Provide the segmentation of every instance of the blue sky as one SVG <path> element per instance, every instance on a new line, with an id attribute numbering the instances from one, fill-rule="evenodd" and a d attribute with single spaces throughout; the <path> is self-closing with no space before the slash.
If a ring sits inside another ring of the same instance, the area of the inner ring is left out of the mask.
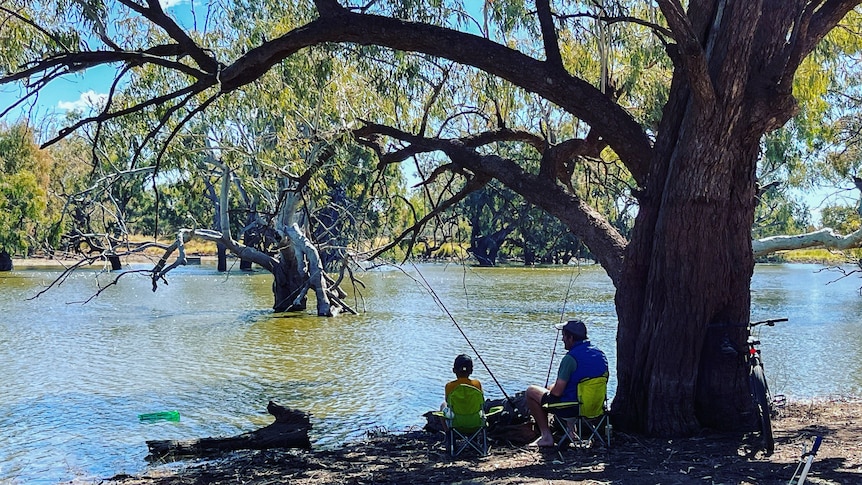
<path id="1" fill-rule="evenodd" d="M 22 109 L 13 110 L 0 120 L 4 122 L 15 122 L 23 118 L 29 118 L 31 122 L 39 126 L 43 120 L 63 116 L 70 111 L 82 111 L 91 106 L 99 104 L 99 100 L 105 98 L 114 78 L 114 68 L 110 66 L 100 66 L 72 75 L 68 75 L 54 81 L 41 90 L 37 102 L 31 111 L 27 112 Z M 192 19 L 191 0 L 159 0 L 164 10 L 182 24 Z M 2 85 L 0 89 L 0 110 L 3 110 L 19 99 L 23 92 L 18 85 Z M 206 6 L 198 6 L 203 11 Z"/>

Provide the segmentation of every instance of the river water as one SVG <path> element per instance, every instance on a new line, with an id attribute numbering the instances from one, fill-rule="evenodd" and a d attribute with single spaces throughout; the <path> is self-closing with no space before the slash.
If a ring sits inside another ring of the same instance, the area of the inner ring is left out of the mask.
<path id="1" fill-rule="evenodd" d="M 453 264 L 391 267 L 361 274 L 365 287 L 354 291 L 346 300 L 362 312 L 330 319 L 271 313 L 271 277 L 265 272 L 220 274 L 208 265 L 178 268 L 155 294 L 144 275 L 127 274 L 114 286 L 107 286 L 117 274 L 81 270 L 42 296 L 28 300 L 60 274 L 56 270 L 28 269 L 0 275 L 0 483 L 54 483 L 71 480 L 94 481 L 120 473 L 141 473 L 146 467 L 146 441 L 234 435 L 264 426 L 273 420 L 265 411 L 268 400 L 312 413 L 314 448 L 331 447 L 381 429 L 400 431 L 424 425 L 423 412 L 437 408 L 455 356 L 463 352 L 474 356 L 476 372 L 491 399 L 523 390 L 530 383 L 546 383 L 557 334 L 551 325 L 560 321 L 564 304 L 566 318 L 577 315 L 588 322 L 591 340 L 607 352 L 612 368 L 611 393 L 615 387 L 615 316 L 612 284 L 600 268 L 593 266 L 558 268 L 467 268 Z M 763 354 L 772 389 L 795 398 L 862 395 L 862 311 L 861 280 L 855 276 L 841 280 L 813 265 L 760 265 L 752 282 L 753 319 L 786 316 L 792 320 L 761 332 Z M 181 422 L 140 423 L 137 414 L 178 409 Z M 444 307 L 419 283 L 425 278 Z M 97 298 L 81 304 L 101 287 L 106 287 Z M 563 350 L 560 343 L 553 361 L 554 369 Z M 448 309 L 467 340 L 446 313 Z"/>

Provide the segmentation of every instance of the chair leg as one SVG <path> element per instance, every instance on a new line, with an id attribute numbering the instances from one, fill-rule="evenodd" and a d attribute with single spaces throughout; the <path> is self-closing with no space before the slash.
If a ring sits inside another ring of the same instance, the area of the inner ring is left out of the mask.
<path id="1" fill-rule="evenodd" d="M 608 416 L 605 414 L 600 417 L 595 423 L 587 418 L 580 418 L 580 420 L 584 426 L 588 429 L 590 434 L 589 441 L 596 440 L 600 442 L 605 448 L 610 449 L 610 436 L 611 430 Z"/>
<path id="2" fill-rule="evenodd" d="M 489 452 L 489 445 L 486 428 L 481 428 L 472 432 L 463 433 L 453 429 L 449 429 L 449 451 L 451 456 L 454 457 L 459 455 L 468 448 L 475 450 L 480 456 L 487 456 Z"/>
<path id="3" fill-rule="evenodd" d="M 604 414 L 599 418 L 592 419 L 580 416 L 565 418 L 555 415 L 555 419 L 563 430 L 563 435 L 557 447 L 558 451 L 561 451 L 567 447 L 569 442 L 576 447 L 590 447 L 594 441 L 599 441 L 605 448 L 609 449 L 611 441 L 611 429 L 608 415 Z"/>
<path id="4" fill-rule="evenodd" d="M 605 426 L 605 430 L 607 442 L 606 443 L 608 448 L 612 447 L 611 446 L 611 437 L 612 429 L 611 425 L 609 421 L 606 421 Z"/>
<path id="5" fill-rule="evenodd" d="M 485 432 L 484 428 L 480 428 L 474 432 L 467 438 L 465 447 L 469 446 L 477 452 L 481 456 L 485 456 L 486 452 L 485 451 L 486 444 L 485 443 Z"/>
<path id="6" fill-rule="evenodd" d="M 577 447 L 579 442 L 580 436 L 576 430 L 577 420 L 572 418 L 561 418 L 557 417 L 562 428 L 563 432 L 563 436 L 557 446 L 558 452 L 568 447 L 568 442 Z"/>

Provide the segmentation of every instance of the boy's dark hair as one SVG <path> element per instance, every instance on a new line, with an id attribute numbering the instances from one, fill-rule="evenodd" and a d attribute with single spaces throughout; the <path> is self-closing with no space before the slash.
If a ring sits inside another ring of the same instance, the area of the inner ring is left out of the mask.
<path id="1" fill-rule="evenodd" d="M 473 370 L 473 363 L 471 358 L 464 354 L 456 356 L 453 367 L 453 372 L 460 377 L 463 376 L 468 376 Z"/>

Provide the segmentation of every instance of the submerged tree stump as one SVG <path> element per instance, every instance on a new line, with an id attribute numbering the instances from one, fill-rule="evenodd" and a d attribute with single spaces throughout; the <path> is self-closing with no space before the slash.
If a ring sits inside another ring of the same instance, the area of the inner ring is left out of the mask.
<path id="1" fill-rule="evenodd" d="M 11 256 L 8 252 L 4 250 L 0 250 L 0 271 L 12 271 L 13 267 L 13 262 Z"/>
<path id="2" fill-rule="evenodd" d="M 308 432 L 312 428 L 308 413 L 287 408 L 270 401 L 267 407 L 268 412 L 276 418 L 275 422 L 261 429 L 231 437 L 215 437 L 190 440 L 152 440 L 146 442 L 149 450 L 148 461 L 155 461 L 177 459 L 185 457 L 198 457 L 214 455 L 229 451 L 248 449 L 259 450 L 277 448 L 292 448 L 311 449 Z"/>

